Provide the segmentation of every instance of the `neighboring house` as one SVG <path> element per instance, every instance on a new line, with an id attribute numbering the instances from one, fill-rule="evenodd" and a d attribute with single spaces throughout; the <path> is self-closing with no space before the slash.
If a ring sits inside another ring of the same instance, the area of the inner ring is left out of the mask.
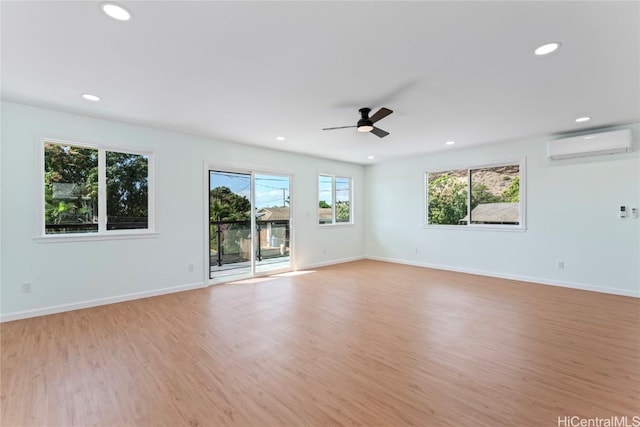
<path id="1" fill-rule="evenodd" d="M 64 200 L 69 200 L 78 198 L 81 194 L 81 186 L 74 183 L 60 183 L 56 182 L 51 184 L 52 188 L 52 195 L 53 199 Z"/>
<path id="2" fill-rule="evenodd" d="M 500 203 L 496 203 L 480 204 L 471 211 L 472 224 L 506 224 L 519 225 L 519 203 L 510 203 L 502 202 Z M 468 224 L 469 218 L 469 214 L 459 221 L 459 224 Z"/>
<path id="3" fill-rule="evenodd" d="M 256 214 L 256 218 L 260 221 L 269 221 L 290 220 L 290 207 L 272 207 L 270 208 L 262 208 L 258 210 Z"/>
<path id="4" fill-rule="evenodd" d="M 271 208 L 261 208 L 256 213 L 256 220 L 259 226 L 260 231 L 259 236 L 261 249 L 270 248 L 279 248 L 281 256 L 288 250 L 289 244 L 289 231 L 290 207 L 273 207 Z M 266 224 L 259 224 L 262 222 L 266 222 Z"/>
<path id="5" fill-rule="evenodd" d="M 61 201 L 67 203 L 67 209 L 63 210 L 58 210 L 58 216 L 57 223 L 72 222 L 70 223 L 87 222 L 97 223 L 97 215 L 94 216 L 94 212 L 97 212 L 96 207 L 90 197 L 86 196 L 82 196 L 82 186 L 75 183 L 51 183 L 52 197 L 52 206 L 60 206 L 58 202 Z"/>
<path id="6" fill-rule="evenodd" d="M 318 209 L 319 219 L 319 223 L 322 224 L 331 224 L 333 221 L 333 212 L 332 208 L 320 208 Z"/>

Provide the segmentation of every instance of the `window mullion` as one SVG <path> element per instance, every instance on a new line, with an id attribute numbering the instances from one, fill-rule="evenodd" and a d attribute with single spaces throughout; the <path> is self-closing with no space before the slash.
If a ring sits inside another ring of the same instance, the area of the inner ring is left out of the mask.
<path id="1" fill-rule="evenodd" d="M 336 180 L 336 179 L 335 175 L 332 178 L 332 224 L 336 224 L 337 222 L 337 211 L 336 207 L 337 203 Z"/>
<path id="2" fill-rule="evenodd" d="M 147 158 L 148 160 L 148 167 L 147 174 L 148 186 L 147 213 L 148 217 L 147 229 L 151 231 L 155 231 L 155 191 L 154 187 L 155 181 L 154 158 L 150 153 Z"/>
<path id="3" fill-rule="evenodd" d="M 106 231 L 107 227 L 107 199 L 106 195 L 107 191 L 106 186 L 106 150 L 101 148 L 98 151 L 98 233 L 102 233 Z"/>
<path id="4" fill-rule="evenodd" d="M 472 181 L 471 183 L 472 170 L 468 168 L 467 173 L 467 188 L 468 192 L 467 207 L 467 216 L 468 220 L 466 225 L 468 226 L 472 224 L 472 219 L 471 215 L 472 209 L 471 210 L 472 196 Z"/>

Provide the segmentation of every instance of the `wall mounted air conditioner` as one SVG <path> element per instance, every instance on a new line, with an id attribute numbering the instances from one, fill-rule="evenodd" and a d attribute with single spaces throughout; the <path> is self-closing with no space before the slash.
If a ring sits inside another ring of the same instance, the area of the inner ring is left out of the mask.
<path id="1" fill-rule="evenodd" d="M 631 151 L 631 129 L 594 133 L 570 137 L 549 141 L 547 146 L 548 152 L 548 158 L 551 160 L 557 160 L 599 155 L 619 153 Z"/>

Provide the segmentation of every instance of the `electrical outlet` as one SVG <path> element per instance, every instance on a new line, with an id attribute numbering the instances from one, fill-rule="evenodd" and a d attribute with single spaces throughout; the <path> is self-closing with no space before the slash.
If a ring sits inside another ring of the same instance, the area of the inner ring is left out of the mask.
<path id="1" fill-rule="evenodd" d="M 323 254 L 325 254 L 326 256 L 327 251 L 325 247 L 323 250 Z"/>
<path id="2" fill-rule="evenodd" d="M 556 264 L 558 269 L 564 269 L 564 261 L 562 260 L 558 260 Z"/>
<path id="3" fill-rule="evenodd" d="M 31 283 L 29 282 L 25 282 L 21 284 L 21 289 L 22 293 L 30 293 L 32 292 Z"/>
<path id="4" fill-rule="evenodd" d="M 418 249 L 416 246 L 415 250 L 415 254 L 418 254 Z"/>
<path id="5" fill-rule="evenodd" d="M 189 263 L 188 266 L 188 270 L 189 272 L 193 272 L 195 267 L 194 263 Z"/>

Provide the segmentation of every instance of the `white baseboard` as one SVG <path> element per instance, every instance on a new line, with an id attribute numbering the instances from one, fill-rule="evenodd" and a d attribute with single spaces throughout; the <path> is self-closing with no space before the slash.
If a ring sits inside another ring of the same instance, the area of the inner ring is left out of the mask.
<path id="1" fill-rule="evenodd" d="M 624 289 L 606 288 L 573 282 L 552 280 L 534 277 L 501 273 L 442 265 L 399 259 L 375 256 L 359 256 L 318 263 L 297 266 L 296 270 L 305 270 L 317 268 L 365 259 L 450 271 L 486 276 L 546 285 L 556 286 L 640 298 L 640 291 L 632 291 Z M 133 293 L 54 306 L 8 313 L 0 313 L 0 323 L 5 322 L 87 308 L 150 297 L 207 287 L 209 284 L 194 283 L 153 290 Z"/>
<path id="2" fill-rule="evenodd" d="M 544 278 L 533 277 L 520 275 L 507 274 L 481 270 L 469 269 L 451 266 L 441 265 L 422 262 L 375 256 L 365 256 L 364 259 L 388 262 L 399 264 L 450 271 L 514 280 L 539 284 L 570 288 L 597 292 L 618 295 L 635 297 L 640 298 L 640 291 L 633 291 L 625 289 L 607 288 L 595 286 L 574 282 L 551 280 Z"/>
<path id="3" fill-rule="evenodd" d="M 5 322 L 58 313 L 93 307 L 155 296 L 195 289 L 209 286 L 209 283 L 205 284 L 201 283 L 196 283 L 192 284 L 182 285 L 177 286 L 148 291 L 132 293 L 116 296 L 77 302 L 66 304 L 35 309 L 0 314 L 0 323 Z M 298 270 L 310 269 L 364 259 L 364 257 L 353 257 L 351 258 L 339 259 L 326 262 L 306 265 L 297 267 Z"/>
<path id="4" fill-rule="evenodd" d="M 125 294 L 117 296 L 88 300 L 72 303 L 35 309 L 8 313 L 2 313 L 0 316 L 0 323 L 16 320 L 64 312 L 93 307 L 156 296 L 201 288 L 208 286 L 202 283 L 195 283 L 193 284 L 188 284 L 147 291 Z"/>
<path id="5" fill-rule="evenodd" d="M 354 257 L 333 260 L 325 262 L 296 266 L 296 270 L 305 270 L 323 267 L 333 265 L 356 261 L 366 259 L 366 257 L 362 256 Z"/>

